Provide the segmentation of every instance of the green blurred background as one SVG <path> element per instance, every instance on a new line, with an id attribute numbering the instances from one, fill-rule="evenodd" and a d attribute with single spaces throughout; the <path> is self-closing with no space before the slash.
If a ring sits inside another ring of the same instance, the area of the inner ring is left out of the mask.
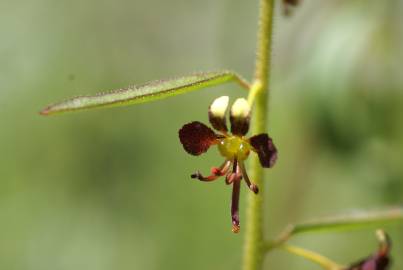
<path id="1" fill-rule="evenodd" d="M 0 269 L 14 270 L 205 269 L 240 269 L 244 229 L 238 236 L 231 233 L 229 207 L 231 190 L 220 181 L 208 184 L 190 180 L 189 175 L 197 169 L 207 172 L 211 166 L 219 164 L 221 160 L 215 148 L 203 157 L 192 157 L 184 152 L 176 134 L 182 125 L 193 120 L 207 121 L 207 106 L 217 96 L 227 94 L 233 99 L 246 94 L 237 85 L 230 84 L 148 104 L 44 118 L 36 114 L 44 105 L 70 96 L 96 92 L 194 72 L 231 68 L 250 78 L 253 70 L 258 1 L 225 0 L 115 1 L 42 0 L 22 1 L 0 0 L 0 151 Z M 288 223 L 331 214 L 403 203 L 403 66 L 403 1 L 355 0 L 305 0 L 290 18 L 276 17 L 269 132 L 280 150 L 278 164 L 266 174 L 265 233 L 275 235 Z M 358 232 L 309 235 L 296 238 L 293 243 L 318 251 L 342 263 L 349 263 L 370 254 L 377 245 L 370 229 Z M 266 269 L 319 269 L 315 264 L 277 250 L 266 258 Z M 391 225 L 386 228 L 394 240 L 394 269 L 403 269 L 403 226 Z M 245 188 L 241 200 L 241 222 L 245 223 Z"/>

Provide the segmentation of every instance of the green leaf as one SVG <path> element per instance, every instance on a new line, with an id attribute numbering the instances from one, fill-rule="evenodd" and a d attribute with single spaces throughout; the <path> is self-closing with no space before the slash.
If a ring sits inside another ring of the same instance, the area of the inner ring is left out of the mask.
<path id="1" fill-rule="evenodd" d="M 43 109 L 39 114 L 48 115 L 64 112 L 104 107 L 122 106 L 148 102 L 182 94 L 195 90 L 232 81 L 236 82 L 246 89 L 250 89 L 248 83 L 234 72 L 228 71 L 219 71 L 217 72 L 212 72 L 198 73 L 191 75 L 172 79 L 155 81 L 139 86 L 132 86 L 127 88 L 115 90 L 108 92 L 85 96 L 80 96 L 68 99 L 64 101 L 50 105 Z"/>
<path id="2" fill-rule="evenodd" d="M 370 212 L 360 211 L 347 215 L 335 216 L 316 220 L 295 225 L 292 231 L 292 234 L 297 234 L 313 232 L 324 231 L 344 231 L 356 229 L 363 227 L 384 225 L 384 224 L 392 222 L 403 221 L 403 208 L 399 207 L 380 211 L 374 211 Z"/>

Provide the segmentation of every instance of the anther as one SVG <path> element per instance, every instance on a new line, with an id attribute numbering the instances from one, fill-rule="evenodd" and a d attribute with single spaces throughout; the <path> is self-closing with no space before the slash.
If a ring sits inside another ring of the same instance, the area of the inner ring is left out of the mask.
<path id="1" fill-rule="evenodd" d="M 236 224 L 233 224 L 232 227 L 232 232 L 235 233 L 239 233 L 240 229 L 240 226 Z"/>
<path id="2" fill-rule="evenodd" d="M 201 180 L 199 181 L 203 181 L 207 182 L 216 180 L 219 176 L 215 175 L 210 175 L 206 177 L 202 175 L 198 170 L 197 172 L 191 175 L 191 178 Z"/>

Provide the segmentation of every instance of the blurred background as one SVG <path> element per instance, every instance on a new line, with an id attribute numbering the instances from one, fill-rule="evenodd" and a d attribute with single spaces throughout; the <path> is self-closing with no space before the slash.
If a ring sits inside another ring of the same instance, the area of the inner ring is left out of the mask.
<path id="1" fill-rule="evenodd" d="M 232 100 L 246 93 L 236 85 L 230 84 L 148 104 L 47 117 L 36 114 L 46 104 L 79 94 L 89 94 L 161 78 L 226 68 L 233 69 L 250 78 L 253 72 L 258 1 L 224 0 L 189 1 L 134 0 L 103 1 L 53 0 L 18 1 L 0 0 L 0 151 L 0 269 L 14 270 L 200 269 L 240 269 L 244 229 L 238 236 L 231 233 L 229 208 L 231 189 L 221 181 L 208 184 L 190 180 L 189 175 L 198 169 L 205 172 L 222 161 L 215 148 L 201 158 L 187 155 L 178 141 L 177 132 L 183 124 L 195 120 L 207 122 L 207 109 L 211 101 L 219 95 L 230 95 Z M 279 5 L 275 25 L 269 132 L 280 151 L 278 164 L 266 174 L 265 233 L 270 236 L 277 234 L 286 224 L 321 216 L 403 204 L 403 72 L 403 1 L 355 0 L 305 0 L 290 18 L 282 17 Z M 372 228 L 364 231 L 300 236 L 293 243 L 318 251 L 341 263 L 349 263 L 373 253 L 377 246 Z M 265 258 L 266 269 L 320 269 L 314 264 L 277 250 Z M 385 228 L 394 240 L 394 269 L 403 269 L 403 225 L 390 225 Z M 241 223 L 245 224 L 245 190 L 243 186 L 241 202 Z"/>

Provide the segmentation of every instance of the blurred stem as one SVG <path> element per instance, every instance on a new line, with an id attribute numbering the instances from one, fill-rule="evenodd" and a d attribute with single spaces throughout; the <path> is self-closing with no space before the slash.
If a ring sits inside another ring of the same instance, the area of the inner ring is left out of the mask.
<path id="1" fill-rule="evenodd" d="M 255 75 L 248 98 L 249 103 L 254 106 L 251 122 L 251 133 L 255 135 L 266 132 L 267 124 L 269 81 L 269 72 L 272 42 L 272 33 L 274 0 L 260 0 L 260 9 L 257 48 L 256 58 Z M 249 192 L 248 197 L 246 233 L 244 247 L 243 270 L 261 270 L 263 265 L 264 249 L 263 224 L 263 198 L 264 194 L 263 179 L 263 170 L 260 164 L 258 157 L 255 155 L 251 157 L 250 169 L 252 178 L 259 187 L 260 193 L 256 194 Z"/>
<path id="2" fill-rule="evenodd" d="M 289 245 L 284 245 L 280 247 L 290 253 L 291 253 L 309 260 L 319 265 L 324 269 L 329 270 L 339 270 L 346 269 L 328 258 L 315 252 L 298 247 Z"/>

